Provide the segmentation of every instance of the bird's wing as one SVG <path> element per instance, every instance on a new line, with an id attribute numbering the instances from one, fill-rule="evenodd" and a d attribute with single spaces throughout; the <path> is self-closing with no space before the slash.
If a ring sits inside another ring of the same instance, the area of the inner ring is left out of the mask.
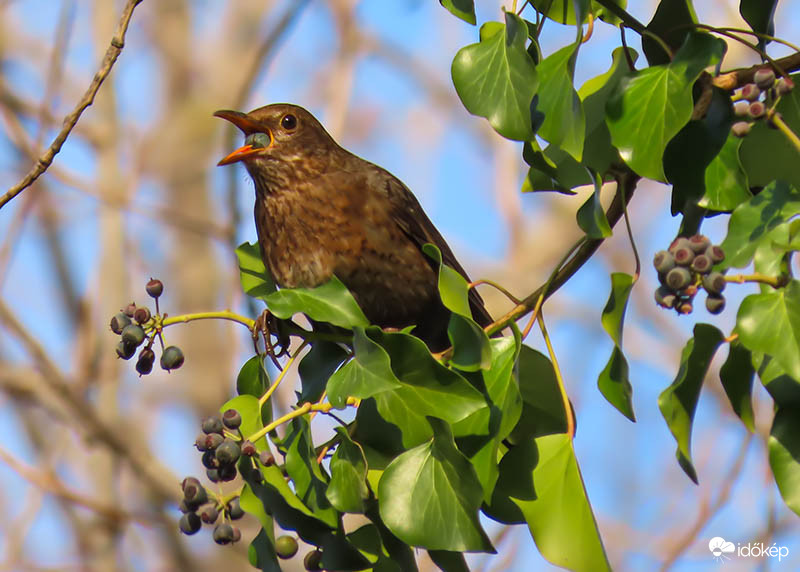
<path id="1" fill-rule="evenodd" d="M 387 195 L 392 210 L 391 215 L 405 234 L 420 248 L 427 243 L 435 244 L 441 252 L 443 263 L 457 271 L 469 282 L 470 280 L 464 268 L 460 265 L 452 251 L 444 239 L 427 216 L 415 196 L 400 180 L 381 168 L 376 166 L 375 177 L 382 181 L 371 188 L 382 188 Z M 486 309 L 483 300 L 474 287 L 469 290 L 468 298 L 473 317 L 477 323 L 484 327 L 492 323 L 493 319 Z M 434 261 L 430 260 L 431 266 L 435 267 Z"/>

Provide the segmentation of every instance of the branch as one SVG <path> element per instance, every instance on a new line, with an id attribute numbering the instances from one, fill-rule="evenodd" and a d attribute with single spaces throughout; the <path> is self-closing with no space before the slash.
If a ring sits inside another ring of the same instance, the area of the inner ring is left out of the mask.
<path id="1" fill-rule="evenodd" d="M 0 209 L 37 180 L 49 167 L 80 118 L 84 110 L 92 104 L 99 89 L 113 67 L 124 46 L 125 35 L 134 10 L 143 0 L 128 0 L 123 12 L 115 33 L 106 52 L 100 67 L 84 95 L 72 112 L 65 117 L 62 129 L 48 148 L 39 158 L 34 166 L 19 183 L 10 188 L 0 199 Z"/>
<path id="2" fill-rule="evenodd" d="M 729 91 L 753 82 L 754 75 L 758 70 L 763 68 L 765 64 L 758 64 L 747 68 L 735 70 L 721 74 L 713 79 L 713 85 L 722 89 Z M 775 60 L 775 64 L 788 73 L 800 69 L 800 51 L 785 57 Z"/>

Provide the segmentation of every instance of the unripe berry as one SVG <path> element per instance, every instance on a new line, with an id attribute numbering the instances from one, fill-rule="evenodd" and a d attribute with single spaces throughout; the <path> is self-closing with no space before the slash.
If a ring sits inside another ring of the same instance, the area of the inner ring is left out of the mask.
<path id="1" fill-rule="evenodd" d="M 780 96 L 788 94 L 794 87 L 794 83 L 791 78 L 785 77 L 780 77 L 777 81 L 774 87 L 776 95 Z"/>
<path id="2" fill-rule="evenodd" d="M 737 117 L 746 117 L 748 114 L 749 106 L 749 102 L 741 100 L 734 103 L 733 107 L 734 115 Z"/>
<path id="3" fill-rule="evenodd" d="M 184 499 L 189 507 L 190 506 L 198 507 L 208 502 L 208 497 L 205 488 L 200 484 L 191 483 L 185 486 L 183 490 L 184 494 Z"/>
<path id="4" fill-rule="evenodd" d="M 738 121 L 732 125 L 731 130 L 732 134 L 736 137 L 740 138 L 744 137 L 749 134 L 752 128 L 752 123 L 745 121 Z M 747 105 L 748 111 L 749 109 L 749 105 Z"/>
<path id="5" fill-rule="evenodd" d="M 212 524 L 216 522 L 220 513 L 214 504 L 208 504 L 200 513 L 200 517 L 203 522 L 207 524 Z"/>
<path id="6" fill-rule="evenodd" d="M 691 281 L 691 274 L 688 269 L 681 267 L 676 267 L 667 274 L 666 281 L 668 287 L 674 291 L 677 291 L 689 285 Z"/>
<path id="7" fill-rule="evenodd" d="M 220 480 L 219 469 L 208 469 L 207 468 L 206 473 L 208 480 L 212 482 L 213 483 L 218 483 Z"/>
<path id="8" fill-rule="evenodd" d="M 682 246 L 674 252 L 674 257 L 675 261 L 678 266 L 689 266 L 692 262 L 695 256 L 694 252 L 691 248 Z"/>
<path id="9" fill-rule="evenodd" d="M 213 538 L 216 543 L 222 545 L 228 544 L 233 542 L 234 536 L 233 528 L 230 524 L 223 522 L 216 526 L 213 532 Z"/>
<path id="10" fill-rule="evenodd" d="M 315 550 L 306 554 L 303 561 L 305 569 L 308 571 L 317 571 L 321 569 L 322 552 Z"/>
<path id="11" fill-rule="evenodd" d="M 232 542 L 233 543 L 239 542 L 241 539 L 241 532 L 239 528 L 235 526 L 232 526 L 233 531 L 233 535 Z"/>
<path id="12" fill-rule="evenodd" d="M 207 451 L 213 451 L 224 441 L 224 437 L 220 434 L 216 433 L 211 433 L 206 436 L 205 446 Z"/>
<path id="13" fill-rule="evenodd" d="M 749 114 L 751 118 L 756 119 L 763 117 L 766 111 L 766 107 L 761 101 L 755 101 L 750 104 L 749 109 Z"/>
<path id="14" fill-rule="evenodd" d="M 124 314 L 130 318 L 133 318 L 134 313 L 136 309 L 136 303 L 132 302 L 126 306 L 122 311 Z"/>
<path id="15" fill-rule="evenodd" d="M 154 298 L 158 298 L 163 292 L 163 284 L 160 280 L 151 278 L 146 286 L 146 290 L 147 294 Z"/>
<path id="16" fill-rule="evenodd" d="M 746 100 L 752 102 L 757 101 L 761 94 L 761 90 L 755 83 L 751 83 L 743 86 L 741 90 L 741 97 Z"/>
<path id="17" fill-rule="evenodd" d="M 725 255 L 723 249 L 717 245 L 713 245 L 709 246 L 705 253 L 705 255 L 713 262 L 711 263 L 717 264 L 725 260 Z"/>
<path id="18" fill-rule="evenodd" d="M 277 538 L 275 542 L 275 550 L 278 557 L 282 559 L 288 559 L 293 557 L 298 552 L 298 543 L 294 537 L 287 535 L 282 535 Z"/>
<path id="19" fill-rule="evenodd" d="M 208 434 L 215 433 L 222 434 L 224 429 L 223 422 L 219 417 L 214 416 L 210 416 L 203 419 L 201 427 L 204 433 Z"/>
<path id="20" fill-rule="evenodd" d="M 231 464 L 227 465 L 222 465 L 217 469 L 220 480 L 225 482 L 230 481 L 235 479 L 237 475 L 237 470 L 235 464 Z"/>
<path id="21" fill-rule="evenodd" d="M 685 301 L 680 303 L 677 309 L 680 314 L 686 315 L 690 314 L 693 310 L 693 307 L 691 302 L 689 301 Z"/>
<path id="22" fill-rule="evenodd" d="M 755 72 L 754 77 L 754 82 L 760 89 L 765 90 L 771 87 L 775 81 L 775 76 L 774 71 L 770 68 L 761 68 Z"/>
<path id="23" fill-rule="evenodd" d="M 202 452 L 207 450 L 206 443 L 206 434 L 204 433 L 197 436 L 195 442 L 195 446 L 197 450 Z"/>
<path id="24" fill-rule="evenodd" d="M 239 497 L 234 497 L 228 504 L 226 508 L 228 515 L 231 520 L 238 520 L 244 516 L 244 511 L 240 505 L 240 501 Z"/>
<path id="25" fill-rule="evenodd" d="M 184 357 L 182 351 L 176 346 L 170 346 L 165 348 L 162 354 L 160 361 L 161 368 L 168 371 L 180 368 L 184 361 Z"/>
<path id="26" fill-rule="evenodd" d="M 704 252 L 711 244 L 711 241 L 705 236 L 701 234 L 696 234 L 689 238 L 690 247 L 695 254 L 699 254 Z"/>
<path id="27" fill-rule="evenodd" d="M 155 358 L 155 355 L 152 349 L 145 347 L 140 353 L 135 367 L 137 372 L 141 375 L 148 375 L 152 370 Z"/>
<path id="28" fill-rule="evenodd" d="M 669 247 L 669 252 L 674 255 L 676 251 L 680 248 L 690 248 L 690 244 L 688 238 L 684 237 L 676 237 L 672 242 Z"/>
<path id="29" fill-rule="evenodd" d="M 727 283 L 723 275 L 718 272 L 712 272 L 703 278 L 702 282 L 705 289 L 709 294 L 721 294 L 724 290 Z"/>
<path id="30" fill-rule="evenodd" d="M 661 286 L 655 290 L 655 300 L 658 305 L 664 308 L 668 309 L 674 307 L 675 302 L 677 298 L 675 294 L 665 286 Z"/>
<path id="31" fill-rule="evenodd" d="M 717 295 L 709 294 L 705 302 L 707 310 L 712 314 L 717 314 L 721 313 L 724 309 L 725 305 L 725 299 L 722 295 Z"/>
<path id="32" fill-rule="evenodd" d="M 254 456 L 258 452 L 255 446 L 250 440 L 246 440 L 241 443 L 241 454 L 250 457 Z"/>
<path id="33" fill-rule="evenodd" d="M 654 255 L 653 263 L 656 270 L 660 273 L 665 273 L 675 267 L 675 260 L 672 254 L 667 251 L 661 250 Z"/>
<path id="34" fill-rule="evenodd" d="M 228 429 L 235 430 L 241 425 L 242 419 L 240 414 L 237 410 L 233 409 L 228 409 L 223 413 L 222 418 L 222 422 Z"/>
<path id="35" fill-rule="evenodd" d="M 226 438 L 216 449 L 215 453 L 220 465 L 226 465 L 235 463 L 239 459 L 241 452 L 239 445 L 235 441 Z"/>
<path id="36" fill-rule="evenodd" d="M 259 460 L 261 464 L 265 467 L 269 467 L 275 464 L 275 460 L 272 454 L 267 450 L 263 450 L 259 455 Z"/>
<path id="37" fill-rule="evenodd" d="M 144 340 L 146 336 L 143 328 L 137 324 L 130 324 L 124 328 L 122 332 L 122 341 L 134 345 L 134 347 L 138 347 Z"/>
<path id="38" fill-rule="evenodd" d="M 120 335 L 125 327 L 131 324 L 131 320 L 125 313 L 121 312 L 112 317 L 110 324 L 110 328 L 115 334 Z"/>
<path id="39" fill-rule="evenodd" d="M 700 254 L 694 258 L 691 265 L 691 269 L 700 274 L 704 274 L 710 271 L 712 267 L 712 263 L 710 259 L 706 256 L 704 254 Z"/>
<path id="40" fill-rule="evenodd" d="M 215 452 L 211 450 L 206 450 L 201 457 L 201 461 L 204 467 L 208 469 L 215 469 L 219 468 L 220 464 L 216 458 Z"/>
<path id="41" fill-rule="evenodd" d="M 150 320 L 151 316 L 150 311 L 147 307 L 138 307 L 134 313 L 134 319 L 138 324 L 143 324 Z"/>
<path id="42" fill-rule="evenodd" d="M 122 359 L 127 360 L 131 358 L 135 354 L 136 350 L 136 345 L 123 341 L 119 341 L 116 347 L 116 352 L 118 356 Z"/>
<path id="43" fill-rule="evenodd" d="M 179 528 L 184 534 L 191 535 L 200 530 L 202 524 L 199 516 L 195 512 L 184 513 L 179 522 Z"/>

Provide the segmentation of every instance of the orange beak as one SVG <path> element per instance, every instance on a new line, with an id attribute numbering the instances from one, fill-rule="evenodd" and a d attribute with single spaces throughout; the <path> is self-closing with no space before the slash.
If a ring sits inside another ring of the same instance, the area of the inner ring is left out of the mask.
<path id="1" fill-rule="evenodd" d="M 270 146 L 272 145 L 273 137 L 270 131 L 251 119 L 247 114 L 241 112 L 230 110 L 217 110 L 213 115 L 229 121 L 241 130 L 245 135 L 249 135 L 253 133 L 266 132 L 270 138 Z M 248 145 L 244 145 L 229 154 L 218 162 L 218 166 L 226 165 L 241 161 L 257 155 L 263 152 L 265 148 Z"/>

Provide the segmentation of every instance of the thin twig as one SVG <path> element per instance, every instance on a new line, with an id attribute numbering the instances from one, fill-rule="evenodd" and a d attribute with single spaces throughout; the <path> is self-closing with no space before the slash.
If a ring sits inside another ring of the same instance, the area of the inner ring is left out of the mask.
<path id="1" fill-rule="evenodd" d="M 143 0 L 128 0 L 114 35 L 106 52 L 99 69 L 93 78 L 86 92 L 73 111 L 65 117 L 62 129 L 48 148 L 39 158 L 35 165 L 21 181 L 9 189 L 0 199 L 0 209 L 24 190 L 33 184 L 49 167 L 80 118 L 84 110 L 92 104 L 99 89 L 113 67 L 124 46 L 124 39 L 134 10 Z"/>

